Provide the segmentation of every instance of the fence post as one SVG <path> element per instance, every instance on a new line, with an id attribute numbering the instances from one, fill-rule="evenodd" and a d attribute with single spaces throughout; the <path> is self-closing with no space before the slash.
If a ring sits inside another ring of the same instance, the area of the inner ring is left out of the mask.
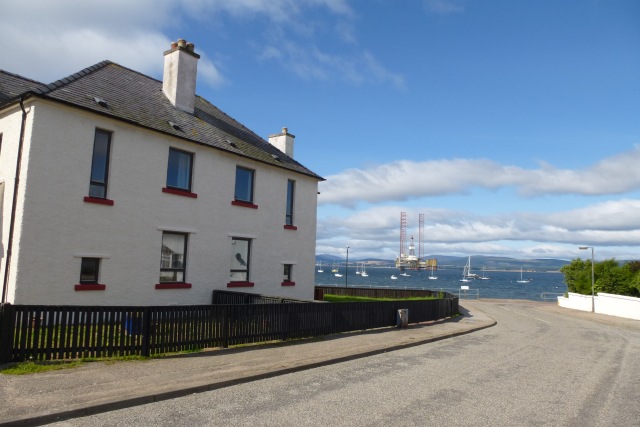
<path id="1" fill-rule="evenodd" d="M 143 311 L 143 315 L 141 328 L 142 338 L 142 356 L 146 357 L 150 357 L 150 345 L 151 323 L 151 312 L 150 307 L 145 307 Z"/>
<path id="2" fill-rule="evenodd" d="M 223 348 L 228 348 L 229 344 L 229 325 L 230 305 L 219 306 L 222 308 L 222 338 Z"/>
<path id="3" fill-rule="evenodd" d="M 4 304 L 0 305 L 0 363 L 6 363 L 10 361 L 13 348 L 13 337 L 15 318 L 15 309 L 9 302 Z"/>

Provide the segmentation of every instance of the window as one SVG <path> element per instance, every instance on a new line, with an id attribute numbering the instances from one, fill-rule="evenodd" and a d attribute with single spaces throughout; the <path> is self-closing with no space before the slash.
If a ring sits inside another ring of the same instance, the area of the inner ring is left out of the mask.
<path id="1" fill-rule="evenodd" d="M 191 192 L 192 180 L 192 174 L 193 154 L 191 153 L 172 148 L 170 148 L 169 153 L 166 187 Z"/>
<path id="2" fill-rule="evenodd" d="M 284 268 L 283 273 L 283 279 L 281 285 L 284 286 L 294 286 L 295 284 L 292 279 L 292 275 L 293 265 L 291 264 L 284 264 L 283 267 Z"/>
<path id="3" fill-rule="evenodd" d="M 89 196 L 102 199 L 107 199 L 107 191 L 109 164 L 111 137 L 112 133 L 102 130 L 96 129 L 94 139 L 94 143 L 92 163 L 90 183 Z"/>
<path id="4" fill-rule="evenodd" d="M 253 204 L 253 195 L 254 177 L 255 171 L 253 170 L 238 166 L 237 165 L 236 172 L 235 192 L 234 199 L 237 201 Z"/>
<path id="5" fill-rule="evenodd" d="M 286 211 L 286 215 L 285 224 L 289 226 L 293 226 L 294 204 L 294 199 L 295 181 L 291 180 L 288 180 L 287 185 L 287 192 Z"/>
<path id="6" fill-rule="evenodd" d="M 100 258 L 85 258 L 83 257 L 81 261 L 80 278 L 80 284 L 98 284 L 99 272 Z"/>
<path id="7" fill-rule="evenodd" d="M 231 282 L 249 282 L 250 251 L 251 247 L 251 240 L 243 238 L 232 238 L 231 266 L 230 269 L 230 278 Z"/>
<path id="8" fill-rule="evenodd" d="M 187 242 L 187 234 L 183 233 L 167 232 L 163 232 L 162 242 L 160 276 L 160 283 L 181 283 L 185 281 L 186 256 Z"/>
<path id="9" fill-rule="evenodd" d="M 82 257 L 81 259 L 79 284 L 75 284 L 74 291 L 101 291 L 106 289 L 106 285 L 98 283 L 99 279 L 99 274 L 101 259 L 96 257 Z"/>

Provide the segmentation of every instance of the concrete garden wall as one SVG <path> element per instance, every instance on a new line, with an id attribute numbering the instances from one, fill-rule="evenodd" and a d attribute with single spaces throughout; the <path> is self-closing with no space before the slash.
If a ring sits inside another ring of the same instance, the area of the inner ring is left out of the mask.
<path id="1" fill-rule="evenodd" d="M 604 293 L 598 293 L 594 299 L 595 311 L 597 313 L 638 320 L 640 320 L 640 298 L 631 297 Z M 590 295 L 584 295 L 573 293 L 568 293 L 568 297 L 558 297 L 558 304 L 560 307 L 584 311 L 592 311 L 592 303 Z"/>

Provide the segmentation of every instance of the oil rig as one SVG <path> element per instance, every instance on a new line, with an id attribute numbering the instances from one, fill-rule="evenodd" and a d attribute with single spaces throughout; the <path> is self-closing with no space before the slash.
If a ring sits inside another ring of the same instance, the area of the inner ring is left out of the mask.
<path id="1" fill-rule="evenodd" d="M 423 260 L 424 248 L 424 214 L 419 214 L 419 228 L 418 251 L 417 257 L 415 253 L 414 237 L 410 236 L 410 242 L 407 250 L 406 230 L 407 226 L 406 212 L 401 212 L 400 225 L 400 253 L 395 262 L 396 267 L 402 270 L 408 269 L 409 270 L 429 269 L 436 270 L 437 268 L 437 259 L 427 259 Z"/>

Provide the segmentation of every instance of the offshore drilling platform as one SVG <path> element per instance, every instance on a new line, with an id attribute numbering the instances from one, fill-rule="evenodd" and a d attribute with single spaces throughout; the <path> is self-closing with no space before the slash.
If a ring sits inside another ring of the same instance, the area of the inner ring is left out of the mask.
<path id="1" fill-rule="evenodd" d="M 411 235 L 409 246 L 407 252 L 406 229 L 407 227 L 406 212 L 401 212 L 400 231 L 400 253 L 398 258 L 396 258 L 395 265 L 401 270 L 413 270 L 426 269 L 437 270 L 437 259 L 422 259 L 424 254 L 424 214 L 419 214 L 419 228 L 418 251 L 417 257 L 415 253 L 414 237 Z"/>

